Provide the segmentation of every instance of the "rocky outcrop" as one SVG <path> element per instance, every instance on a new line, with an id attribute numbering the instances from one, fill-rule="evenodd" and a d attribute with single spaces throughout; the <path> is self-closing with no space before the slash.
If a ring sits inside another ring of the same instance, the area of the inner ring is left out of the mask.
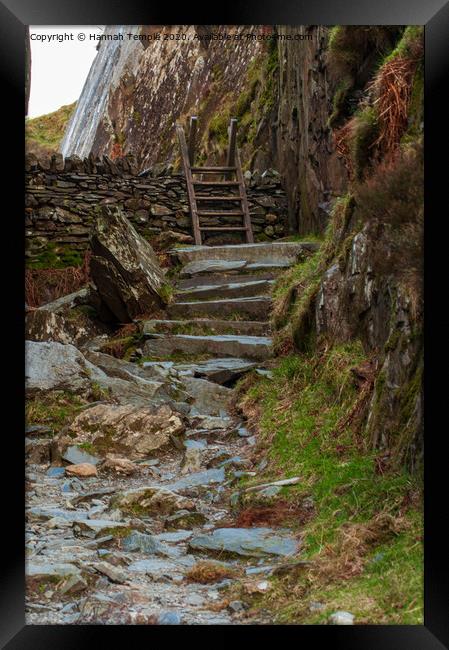
<path id="1" fill-rule="evenodd" d="M 167 406 L 163 406 L 156 410 L 147 408 L 137 407 L 132 405 L 120 406 L 109 404 L 100 404 L 87 409 L 75 418 L 68 429 L 64 432 L 59 444 L 59 448 L 62 453 L 67 445 L 88 443 L 96 453 L 104 456 L 108 452 L 113 452 L 132 460 L 145 458 L 149 455 L 165 447 L 170 446 L 170 436 L 182 434 L 185 429 L 182 418 Z"/>
<path id="2" fill-rule="evenodd" d="M 114 212 L 105 207 L 97 217 L 91 239 L 92 258 L 90 263 L 91 277 L 102 300 L 116 320 L 123 323 L 129 322 L 140 315 L 157 311 L 164 303 L 161 295 L 164 282 L 164 276 L 156 256 L 149 243 L 140 236 L 119 210 Z"/>
<path id="3" fill-rule="evenodd" d="M 256 34 L 261 29 L 251 26 L 209 26 L 174 25 L 170 26 L 115 26 L 106 28 L 104 36 L 118 36 L 119 39 L 102 41 L 60 149 L 64 156 L 75 154 L 85 158 L 88 154 L 106 154 L 113 158 L 131 151 L 135 154 L 139 170 L 150 166 L 154 163 L 178 157 L 174 128 L 175 121 L 191 114 L 200 115 L 200 137 L 212 116 L 225 104 L 237 99 L 242 91 L 247 89 L 246 74 L 250 64 L 263 47 L 260 42 L 247 38 L 245 34 Z M 231 38 L 225 41 L 207 39 L 207 32 L 229 33 Z"/>
<path id="4" fill-rule="evenodd" d="M 329 29 L 324 26 L 278 26 L 279 35 L 287 37 L 278 41 L 279 77 L 279 95 L 277 119 L 274 136 L 276 144 L 275 155 L 275 164 L 283 176 L 288 197 L 290 224 L 293 229 L 303 234 L 323 231 L 329 218 L 329 209 L 331 200 L 343 192 L 347 182 L 347 174 L 343 164 L 337 156 L 328 122 L 335 83 L 329 81 L 326 65 L 326 51 Z"/>

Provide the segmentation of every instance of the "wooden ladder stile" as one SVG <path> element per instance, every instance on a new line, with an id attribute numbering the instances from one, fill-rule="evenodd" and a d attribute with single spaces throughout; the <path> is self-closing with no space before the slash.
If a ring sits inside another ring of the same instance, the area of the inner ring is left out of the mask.
<path id="1" fill-rule="evenodd" d="M 202 241 L 201 233 L 199 227 L 199 221 L 195 193 L 194 194 L 193 179 L 191 169 L 190 159 L 184 132 L 183 128 L 181 124 L 176 124 L 176 129 L 180 146 L 185 176 L 190 207 L 191 211 L 193 230 L 195 242 L 196 245 L 201 245 Z"/>
<path id="2" fill-rule="evenodd" d="M 254 243 L 254 241 L 245 184 L 237 144 L 237 120 L 233 117 L 228 130 L 229 144 L 225 166 L 195 166 L 195 149 L 197 129 L 197 119 L 194 115 L 190 121 L 189 141 L 187 145 L 183 127 L 178 123 L 176 127 L 182 158 L 192 219 L 193 232 L 196 245 L 202 245 L 202 231 L 236 231 L 244 233 L 247 243 Z M 243 222 L 241 226 L 232 225 L 202 226 L 200 222 L 200 217 L 241 217 Z M 229 210 L 212 210 L 208 208 L 198 208 L 198 202 L 214 203 L 214 201 L 229 203 Z M 195 186 L 205 189 L 215 187 L 222 190 L 221 195 L 211 195 L 197 193 Z M 204 180 L 209 174 L 224 177 L 221 181 Z M 226 193 L 227 188 L 238 188 L 238 194 Z M 195 180 L 193 175 L 200 175 L 200 180 Z M 232 205 L 239 202 L 240 207 Z M 230 178 L 234 173 L 235 179 Z"/>

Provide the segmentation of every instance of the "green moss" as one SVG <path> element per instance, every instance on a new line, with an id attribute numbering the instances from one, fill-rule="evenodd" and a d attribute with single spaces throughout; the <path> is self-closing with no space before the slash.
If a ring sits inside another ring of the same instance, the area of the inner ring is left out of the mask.
<path id="1" fill-rule="evenodd" d="M 230 118 L 228 112 L 224 113 L 218 113 L 210 120 L 208 132 L 209 132 L 209 138 L 217 140 L 219 144 L 223 145 L 227 144 L 228 140 L 228 135 L 227 131 L 229 124 Z"/>
<path id="2" fill-rule="evenodd" d="M 345 78 L 338 83 L 332 101 L 332 112 L 328 121 L 328 126 L 331 128 L 335 128 L 343 116 L 347 114 L 347 106 L 346 101 L 352 86 L 351 79 Z"/>
<path id="3" fill-rule="evenodd" d="M 77 445 L 78 447 L 79 448 L 86 451 L 90 453 L 92 453 L 96 450 L 95 449 L 94 445 L 90 442 L 84 442 L 82 443 Z"/>
<path id="4" fill-rule="evenodd" d="M 45 249 L 31 259 L 27 261 L 27 268 L 34 269 L 46 269 L 57 268 L 78 267 L 83 264 L 84 256 L 83 252 L 72 248 L 68 246 L 57 245 L 50 242 Z"/>
<path id="5" fill-rule="evenodd" d="M 173 286 L 169 283 L 165 283 L 159 288 L 158 293 L 159 295 L 164 302 L 165 304 L 169 304 L 172 300 L 174 291 Z"/>
<path id="6" fill-rule="evenodd" d="M 49 391 L 48 393 L 27 399 L 25 409 L 26 419 L 27 425 L 42 424 L 48 425 L 51 430 L 56 433 L 78 413 L 80 407 L 88 403 L 87 401 L 76 395 L 67 391 Z"/>
<path id="7" fill-rule="evenodd" d="M 117 539 L 121 539 L 127 537 L 132 533 L 134 529 L 130 526 L 124 526 L 122 527 L 119 526 L 115 527 L 107 528 L 102 531 L 102 536 L 106 536 L 110 535 Z"/>
<path id="8" fill-rule="evenodd" d="M 418 42 L 422 42 L 424 34 L 424 26 L 414 25 L 406 27 L 402 35 L 394 49 L 383 59 L 382 64 L 384 64 L 397 57 L 402 57 L 406 58 L 410 57 L 414 58 L 414 50 Z"/>
<path id="9" fill-rule="evenodd" d="M 138 111 L 133 111 L 132 115 L 132 119 L 135 124 L 140 125 L 142 121 L 142 116 L 140 112 Z"/>
<path id="10" fill-rule="evenodd" d="M 358 111 L 354 118 L 354 127 L 349 141 L 352 160 L 356 179 L 360 180 L 363 176 L 365 170 L 371 159 L 372 148 L 378 134 L 378 121 L 377 112 L 374 107 L 368 106 L 362 110 Z"/>

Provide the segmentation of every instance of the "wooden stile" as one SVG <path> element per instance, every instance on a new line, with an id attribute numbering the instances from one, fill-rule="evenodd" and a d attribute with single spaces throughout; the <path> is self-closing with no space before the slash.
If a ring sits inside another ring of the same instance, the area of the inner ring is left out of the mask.
<path id="1" fill-rule="evenodd" d="M 254 241 L 244 178 L 241 166 L 239 151 L 236 145 L 237 139 L 237 120 L 232 118 L 228 129 L 229 143 L 226 166 L 210 166 L 198 167 L 194 166 L 197 128 L 197 118 L 192 116 L 190 122 L 189 143 L 187 144 L 182 124 L 175 125 L 178 137 L 185 176 L 192 220 L 193 232 L 196 245 L 202 245 L 202 231 L 239 231 L 245 234 L 246 242 L 250 243 Z M 200 216 L 206 217 L 233 217 L 240 216 L 243 222 L 242 226 L 229 225 L 205 226 L 200 226 Z M 198 201 L 210 203 L 221 202 L 240 203 L 240 207 L 230 205 L 230 210 L 216 209 L 198 209 Z M 218 196 L 196 194 L 195 187 L 213 187 L 222 188 L 222 193 Z M 194 175 L 198 174 L 215 175 L 222 176 L 223 180 L 216 181 L 210 180 L 194 180 Z M 226 188 L 238 188 L 238 194 L 225 194 Z M 231 179 L 232 174 L 235 178 Z"/>

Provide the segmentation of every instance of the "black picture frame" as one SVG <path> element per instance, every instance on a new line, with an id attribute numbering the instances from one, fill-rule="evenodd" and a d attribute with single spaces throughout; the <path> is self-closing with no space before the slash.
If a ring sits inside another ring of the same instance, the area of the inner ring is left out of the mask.
<path id="1" fill-rule="evenodd" d="M 444 492 L 448 455 L 444 453 L 446 398 L 444 381 L 437 381 L 434 369 L 445 368 L 447 317 L 443 316 L 447 242 L 442 233 L 447 214 L 447 196 L 446 163 L 437 156 L 447 141 L 447 104 L 442 100 L 449 66 L 449 3 L 442 0 L 320 0 L 314 2 L 247 0 L 243 5 L 223 3 L 205 12 L 201 5 L 181 7 L 170 16 L 168 3 L 140 3 L 135 0 L 120 4 L 114 0 L 95 2 L 60 0 L 8 0 L 0 3 L 0 62 L 5 115 L 3 119 L 4 137 L 10 137 L 1 157 L 5 167 L 3 193 L 10 205 L 3 204 L 3 273 L 2 292 L 5 333 L 2 358 L 7 371 L 3 410 L 10 417 L 11 425 L 3 427 L 3 460 L 0 475 L 4 485 L 1 494 L 3 532 L 2 536 L 0 598 L 0 645 L 9 649 L 24 649 L 101 647 L 108 643 L 126 643 L 128 648 L 137 646 L 137 633 L 142 641 L 170 643 L 174 633 L 184 645 L 203 635 L 215 644 L 224 645 L 234 637 L 243 644 L 281 639 L 285 634 L 299 647 L 307 649 L 321 643 L 330 648 L 366 650 L 436 650 L 449 647 L 449 626 L 447 565 L 448 555 L 445 542 L 446 504 L 437 498 Z M 24 452 L 22 432 L 18 424 L 23 421 L 24 389 L 23 328 L 24 306 L 23 241 L 23 194 L 25 25 L 84 25 L 106 23 L 111 24 L 353 24 L 425 24 L 425 165 L 426 191 L 425 338 L 426 360 L 425 385 L 426 405 L 425 480 L 425 622 L 423 626 L 223 626 L 219 631 L 208 626 L 172 628 L 151 626 L 25 626 L 24 599 Z"/>

